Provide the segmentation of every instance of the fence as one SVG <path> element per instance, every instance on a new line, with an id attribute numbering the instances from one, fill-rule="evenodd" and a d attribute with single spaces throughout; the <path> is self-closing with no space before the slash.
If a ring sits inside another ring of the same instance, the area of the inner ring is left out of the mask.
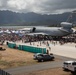
<path id="1" fill-rule="evenodd" d="M 0 70 L 0 75 L 12 75 L 8 73 L 1 69 Z"/>

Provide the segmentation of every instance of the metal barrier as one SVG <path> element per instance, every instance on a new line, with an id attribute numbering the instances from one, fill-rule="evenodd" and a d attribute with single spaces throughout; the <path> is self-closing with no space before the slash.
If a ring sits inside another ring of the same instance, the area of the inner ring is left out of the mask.
<path id="1" fill-rule="evenodd" d="M 0 75 L 12 75 L 8 73 L 1 69 L 0 70 Z"/>

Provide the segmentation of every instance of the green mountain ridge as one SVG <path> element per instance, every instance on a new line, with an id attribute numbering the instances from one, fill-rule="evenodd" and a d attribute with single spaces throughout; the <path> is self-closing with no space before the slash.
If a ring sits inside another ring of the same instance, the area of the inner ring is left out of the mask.
<path id="1" fill-rule="evenodd" d="M 68 17 L 70 14 L 69 12 L 61 14 L 51 14 L 49 15 L 45 14 L 43 15 L 31 12 L 27 13 L 18 13 L 6 10 L 7 11 L 0 11 L 0 25 L 52 25 L 59 24 L 61 22 L 66 21 Z"/>

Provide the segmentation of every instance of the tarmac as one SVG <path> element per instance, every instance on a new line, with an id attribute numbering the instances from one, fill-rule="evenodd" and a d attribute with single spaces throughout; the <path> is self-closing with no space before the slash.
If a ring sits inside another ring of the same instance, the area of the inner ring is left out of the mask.
<path id="1" fill-rule="evenodd" d="M 76 58 L 76 47 L 75 46 L 76 44 L 72 43 L 74 44 L 72 44 L 68 43 L 70 44 L 60 45 L 59 44 L 54 46 L 53 44 L 51 47 L 51 52 L 54 54 L 67 57 L 72 58 Z"/>
<path id="2" fill-rule="evenodd" d="M 39 42 L 34 42 L 34 46 L 36 46 L 40 47 L 45 47 L 48 51 L 49 49 L 49 53 L 52 53 L 56 55 L 67 57 L 76 59 L 76 43 L 66 43 L 62 45 L 60 45 L 58 41 L 57 44 L 54 40 L 53 44 L 51 41 L 51 44 L 49 40 L 48 43 L 49 41 L 49 46 L 46 45 L 48 44 L 43 44 L 42 42 L 41 46 L 39 44 Z M 27 44 L 29 44 L 28 42 Z M 50 50 L 49 48 L 50 46 Z M 55 43 L 54 44 L 54 42 L 55 42 Z M 33 45 L 32 44 L 32 46 L 33 46 Z"/>

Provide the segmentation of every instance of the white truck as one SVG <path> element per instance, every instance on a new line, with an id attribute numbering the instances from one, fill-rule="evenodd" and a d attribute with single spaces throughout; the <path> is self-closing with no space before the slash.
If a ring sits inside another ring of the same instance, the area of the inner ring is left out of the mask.
<path id="1" fill-rule="evenodd" d="M 64 61 L 63 66 L 64 71 L 69 71 L 73 74 L 76 74 L 76 61 Z"/>

